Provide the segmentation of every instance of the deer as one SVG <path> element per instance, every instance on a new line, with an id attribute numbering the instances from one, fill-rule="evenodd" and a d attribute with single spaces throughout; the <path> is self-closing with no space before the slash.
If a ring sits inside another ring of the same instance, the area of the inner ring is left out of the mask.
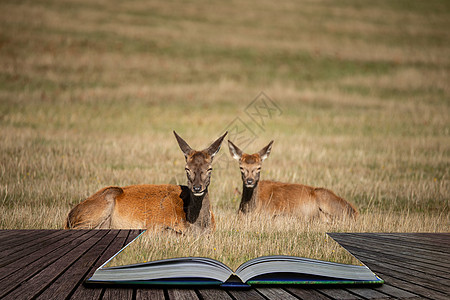
<path id="1" fill-rule="evenodd" d="M 287 183 L 265 180 L 260 180 L 260 174 L 262 162 L 269 157 L 272 147 L 273 139 L 269 144 L 256 153 L 252 154 L 246 154 L 234 144 L 230 141 L 228 141 L 229 150 L 232 157 L 239 162 L 243 186 L 241 200 L 239 207 L 239 213 L 244 215 L 249 213 L 258 212 L 264 212 L 270 215 L 286 215 L 297 216 L 309 220 L 315 218 L 319 218 L 323 221 L 329 222 L 334 219 L 339 218 L 343 219 L 349 217 L 355 219 L 358 215 L 358 211 L 352 204 L 340 197 L 330 190 L 324 188 L 320 188 L 294 183 Z"/>
<path id="2" fill-rule="evenodd" d="M 74 207 L 67 216 L 65 229 L 140 229 L 171 230 L 183 234 L 188 231 L 204 233 L 213 232 L 215 228 L 215 222 L 210 203 L 208 189 L 210 182 L 213 158 L 218 152 L 227 132 L 221 136 L 208 147 L 201 151 L 194 150 L 177 133 L 173 131 L 179 146 L 185 157 L 186 164 L 185 169 L 187 177 L 187 186 L 170 184 L 153 185 L 149 184 L 134 185 L 122 187 L 116 186 L 110 186 L 101 189 Z"/>

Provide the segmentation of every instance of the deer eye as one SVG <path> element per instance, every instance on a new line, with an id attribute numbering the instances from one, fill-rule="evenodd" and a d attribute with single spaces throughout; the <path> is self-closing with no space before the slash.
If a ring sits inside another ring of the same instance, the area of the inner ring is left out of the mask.
<path id="1" fill-rule="evenodd" d="M 187 175 L 190 180 L 193 179 L 193 175 L 190 169 L 186 168 L 185 167 L 186 173 Z"/>

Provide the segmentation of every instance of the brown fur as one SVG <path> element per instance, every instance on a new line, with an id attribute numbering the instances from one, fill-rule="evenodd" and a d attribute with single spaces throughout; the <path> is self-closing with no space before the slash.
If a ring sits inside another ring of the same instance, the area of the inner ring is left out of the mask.
<path id="1" fill-rule="evenodd" d="M 124 187 L 107 187 L 100 190 L 73 208 L 68 215 L 65 226 L 66 229 L 97 229 L 106 228 L 117 229 L 144 228 L 168 229 L 183 233 L 190 228 L 198 231 L 213 231 L 216 227 L 213 213 L 211 212 L 208 191 L 211 173 L 211 164 L 214 156 L 218 151 L 226 133 L 218 139 L 206 149 L 201 151 L 195 151 L 182 139 L 174 132 L 177 141 L 186 158 L 186 170 L 188 177 L 188 186 L 176 185 L 135 185 Z"/>
<path id="2" fill-rule="evenodd" d="M 251 155 L 244 153 L 235 145 L 228 140 L 231 155 L 239 162 L 242 176 L 243 188 L 239 212 L 243 213 L 256 212 L 267 212 L 274 215 L 283 214 L 297 215 L 308 219 L 318 217 L 324 220 L 328 221 L 334 218 L 357 217 L 359 212 L 353 205 L 326 188 L 317 188 L 300 184 L 284 183 L 272 181 L 259 181 L 262 162 L 269 156 L 273 141 L 268 145 L 257 153 Z"/>
<path id="3" fill-rule="evenodd" d="M 275 214 L 294 214 L 308 219 L 312 218 L 319 217 L 323 220 L 328 221 L 333 218 L 338 217 L 342 218 L 348 216 L 355 217 L 359 214 L 353 205 L 329 190 L 324 188 L 317 188 L 300 184 L 284 183 L 264 180 L 259 182 L 255 206 L 255 210 L 261 210 Z"/>
<path id="4" fill-rule="evenodd" d="M 103 228 L 120 229 L 128 229 L 133 228 L 140 229 L 153 228 L 172 229 L 178 232 L 183 232 L 190 226 L 186 220 L 186 214 L 185 210 L 188 204 L 189 198 L 189 191 L 186 186 L 174 185 L 134 185 L 121 188 L 119 187 L 107 187 L 102 189 L 79 204 L 69 213 L 66 224 L 66 229 L 99 229 Z M 215 225 L 213 213 L 209 209 L 212 230 L 214 230 Z"/>
<path id="5" fill-rule="evenodd" d="M 241 163 L 242 165 L 246 165 L 248 166 L 253 164 L 254 165 L 260 165 L 262 162 L 260 157 L 259 154 L 255 153 L 256 154 L 249 154 L 243 153 L 241 159 Z"/>

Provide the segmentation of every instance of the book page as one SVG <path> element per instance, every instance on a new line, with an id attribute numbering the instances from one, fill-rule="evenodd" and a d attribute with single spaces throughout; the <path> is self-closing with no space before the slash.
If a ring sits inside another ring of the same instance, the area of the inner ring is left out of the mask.
<path id="1" fill-rule="evenodd" d="M 315 231 L 314 222 L 305 222 L 296 218 L 279 216 L 279 217 L 260 216 L 242 217 L 230 214 L 227 218 L 221 218 L 216 221 L 216 229 L 214 233 L 206 234 L 197 234 L 188 232 L 184 234 L 178 234 L 169 230 L 163 231 L 154 231 L 148 230 L 110 261 L 104 267 L 118 266 L 142 263 L 170 258 L 191 257 L 205 257 L 214 259 L 223 263 L 235 271 L 243 263 L 256 257 L 274 255 L 288 255 L 354 265 L 360 265 L 360 262 L 324 232 Z"/>

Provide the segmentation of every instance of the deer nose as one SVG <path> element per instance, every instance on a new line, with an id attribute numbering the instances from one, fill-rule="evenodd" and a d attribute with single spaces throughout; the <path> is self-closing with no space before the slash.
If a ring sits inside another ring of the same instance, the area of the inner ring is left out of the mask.
<path id="1" fill-rule="evenodd" d="M 253 184 L 253 179 L 246 179 L 246 183 L 249 184 Z"/>
<path id="2" fill-rule="evenodd" d="M 201 186 L 193 186 L 194 193 L 195 192 L 200 192 L 201 190 Z"/>

